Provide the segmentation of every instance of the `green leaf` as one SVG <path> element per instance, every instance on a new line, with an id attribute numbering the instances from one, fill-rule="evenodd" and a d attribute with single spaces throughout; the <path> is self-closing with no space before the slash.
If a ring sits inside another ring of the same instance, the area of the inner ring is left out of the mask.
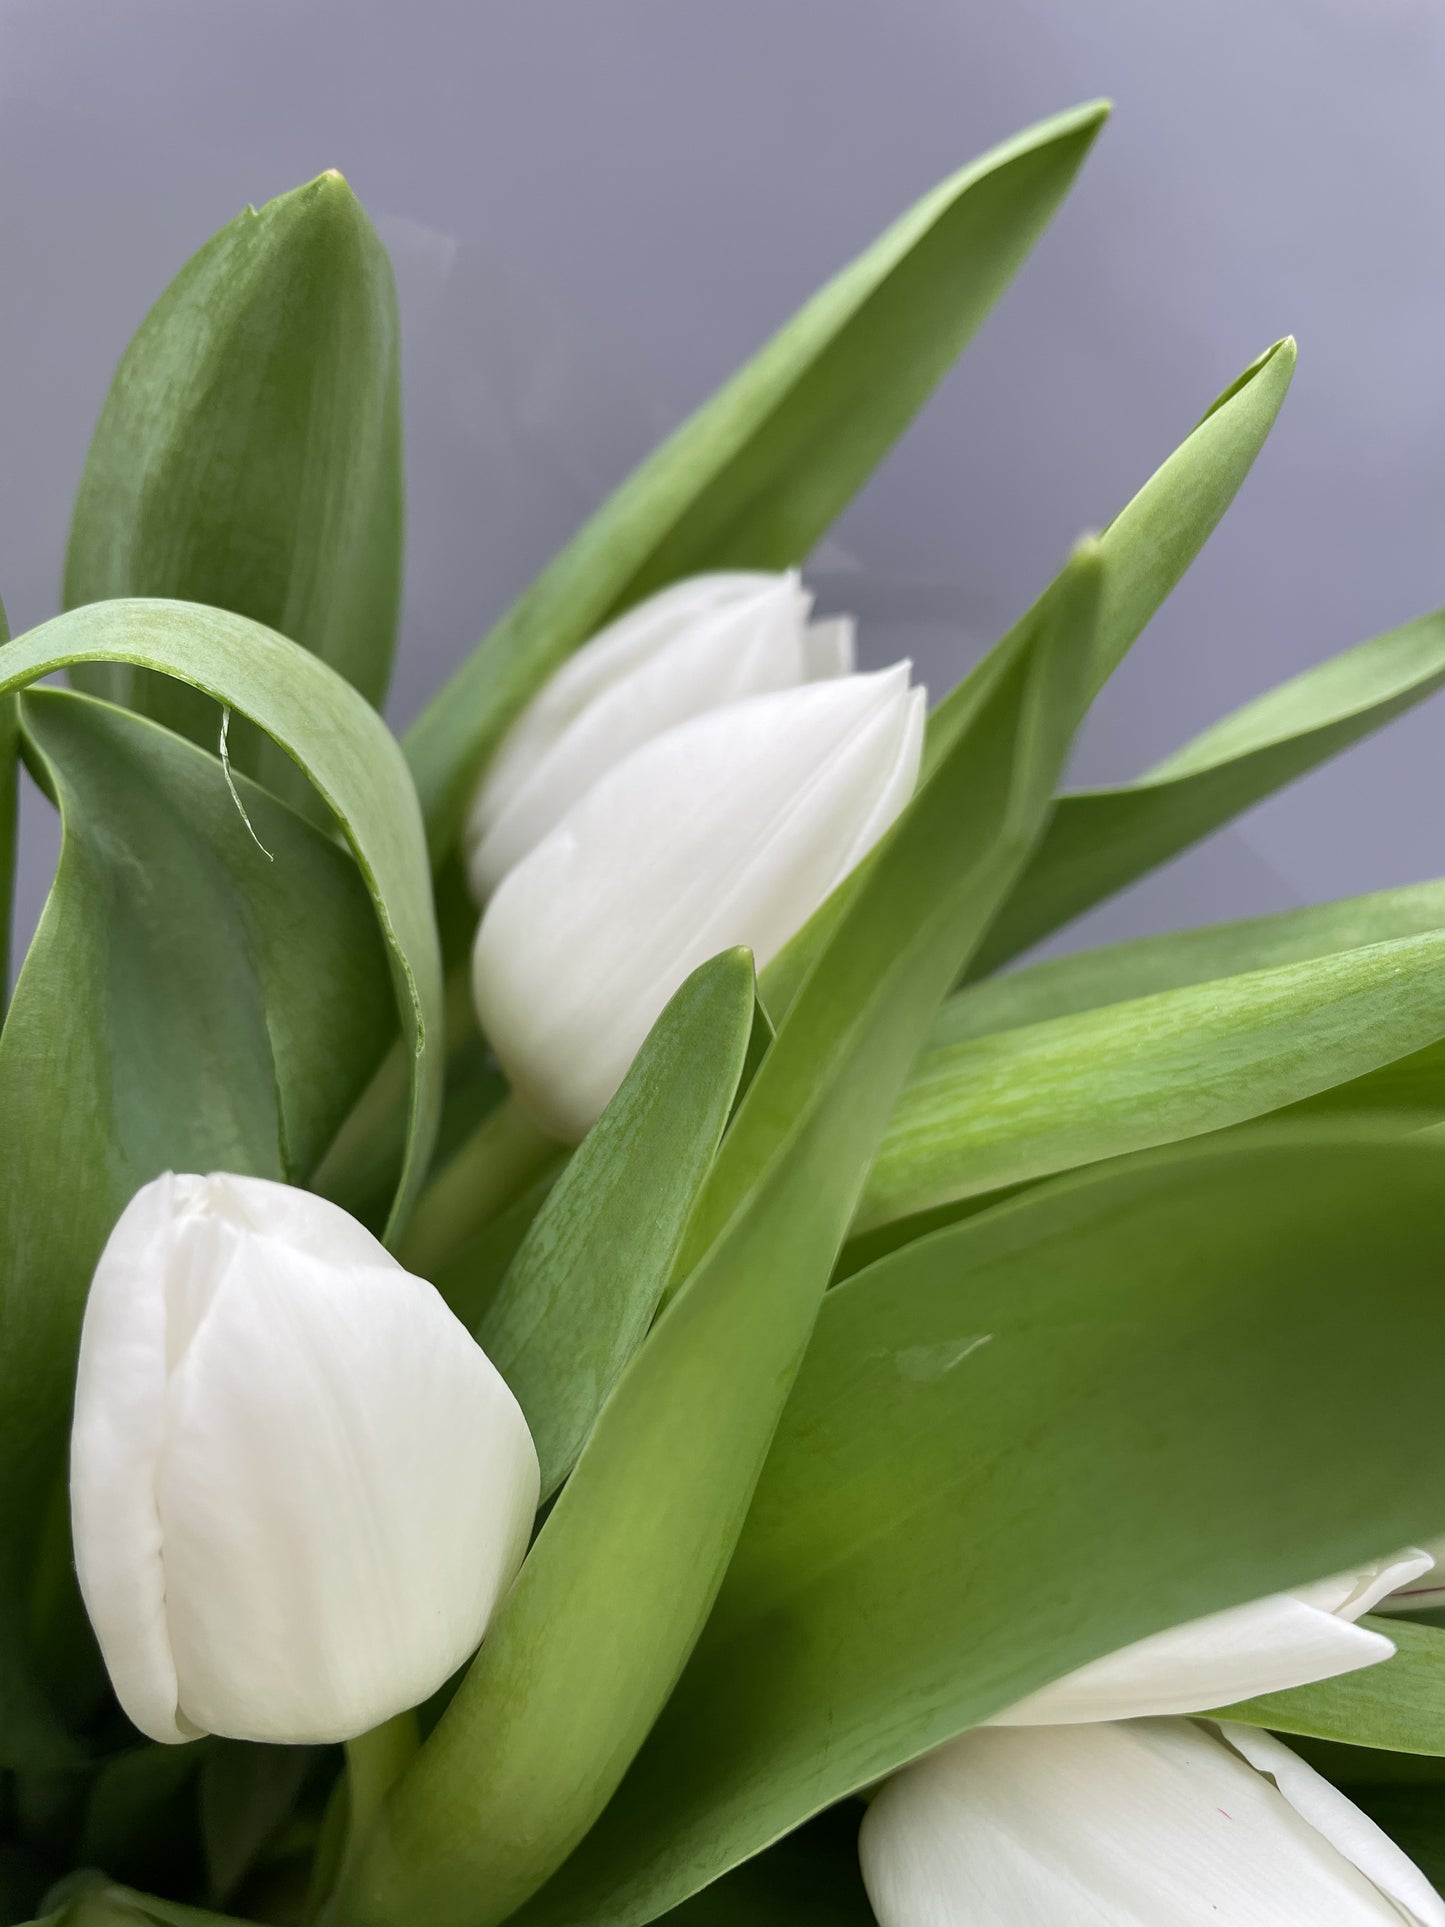
<path id="1" fill-rule="evenodd" d="M 968 986 L 944 1002 L 929 1036 L 932 1048 L 1222 978 L 1317 958 L 1368 944 L 1445 929 L 1445 881 L 1433 881 L 1239 921 L 1155 935 L 1052 959 Z"/>
<path id="2" fill-rule="evenodd" d="M 548 1499 L 571 1470 L 614 1383 L 645 1337 L 670 1275 L 688 1212 L 714 1158 L 738 1088 L 753 1026 L 754 978 L 750 953 L 731 950 L 700 966 L 674 995 L 646 1039 L 620 1087 L 550 1193 L 476 1333 L 480 1343 L 516 1395 L 530 1427 L 542 1467 L 541 1498 Z"/>
<path id="3" fill-rule="evenodd" d="M 247 1927 L 247 1922 L 143 1894 L 101 1880 L 85 1885 L 60 1911 L 46 1916 L 44 1922 L 34 1923 L 32 1927 Z"/>
<path id="4" fill-rule="evenodd" d="M 1445 1631 L 1395 1618 L 1368 1616 L 1360 1623 L 1390 1638 L 1396 1645 L 1395 1657 L 1355 1672 L 1218 1709 L 1210 1716 L 1314 1738 L 1406 1753 L 1445 1756 Z"/>
<path id="5" fill-rule="evenodd" d="M 187 1747 L 144 1744 L 110 1756 L 98 1769 L 87 1791 L 83 1821 L 76 1849 L 77 1864 L 104 1868 L 111 1877 L 141 1884 L 198 1883 L 203 1872 L 195 1827 L 196 1781 L 216 1742 L 203 1740 Z"/>
<path id="6" fill-rule="evenodd" d="M 302 1181 L 358 1091 L 401 1010 L 414 1042 L 413 1169 L 424 1168 L 438 1095 L 425 1037 L 440 991 L 420 824 L 402 758 L 374 710 L 316 658 L 241 618 L 175 604 L 127 603 L 82 609 L 11 643 L 0 658 L 0 693 L 92 654 L 177 671 L 267 726 L 304 765 L 349 836 L 357 858 L 241 778 L 233 798 L 217 760 L 148 722 L 60 691 L 25 696 L 25 723 L 61 803 L 64 835 L 60 870 L 0 1037 L 0 1212 L 7 1263 L 0 1285 L 0 1740 L 8 1755 L 63 1763 L 71 1752 L 40 1700 L 35 1666 L 24 1658 L 27 1574 L 62 1458 L 81 1310 L 94 1263 L 115 1219 L 137 1187 L 164 1169 L 228 1169 Z"/>
<path id="7" fill-rule="evenodd" d="M 340 1915 L 355 1927 L 388 1927 L 426 1918 L 435 1927 L 501 1921 L 556 1868 L 597 1817 L 668 1695 L 719 1586 L 878 1137 L 937 1003 L 1037 838 L 1080 706 L 1100 582 L 1095 555 L 1079 554 L 1031 632 L 987 660 L 970 680 L 970 702 L 957 706 L 955 746 L 868 861 L 860 887 L 757 1070 L 698 1198 L 684 1242 L 683 1285 L 617 1383 L 466 1680 L 391 1800 Z"/>
<path id="8" fill-rule="evenodd" d="M 429 705 L 406 739 L 436 862 L 452 850 L 470 792 L 506 727 L 568 654 L 621 610 L 678 577 L 716 568 L 782 568 L 802 561 L 909 422 L 1009 283 L 1068 189 L 1108 110 L 1096 102 L 1045 121 L 992 150 L 926 196 L 803 308 L 774 339 L 635 472 L 569 544 Z"/>
<path id="9" fill-rule="evenodd" d="M 1269 1140 L 1214 1139 L 1055 1180 L 954 1229 L 916 1243 L 830 1291 L 712 1618 L 665 1710 L 602 1820 L 518 1922 L 626 1927 L 652 1919 L 816 1812 L 1083 1663 L 1169 1626 L 1351 1566 L 1387 1547 L 1437 1536 L 1445 1519 L 1445 1435 L 1438 1424 L 1439 1226 L 1445 1146 L 1296 1127 Z"/>
<path id="10" fill-rule="evenodd" d="M 883 1139 L 853 1228 L 857 1231 L 1054 1172 L 1233 1125 L 1354 1079 L 1445 1038 L 1445 928 L 1269 969 L 1258 970 L 928 1049 L 915 1067 Z"/>
<path id="11" fill-rule="evenodd" d="M 1247 809 L 1418 704 L 1445 683 L 1445 613 L 1440 611 L 1344 652 L 1236 711 L 1137 781 L 1120 787 L 1072 793 L 1062 797 L 1044 842 L 972 964 L 969 975 L 979 978 Z"/>
<path id="12" fill-rule="evenodd" d="M 1240 488 L 1274 422 L 1288 390 L 1296 359 L 1294 341 L 1286 338 L 1265 352 L 1213 403 L 1200 424 L 1097 538 L 1106 575 L 1090 677 L 1090 696 L 1098 690 L 1185 573 Z M 763 972 L 763 994 L 773 1015 L 780 1015 L 790 1001 L 852 886 L 845 882 Z M 930 718 L 925 768 L 945 752 L 952 696 Z M 1010 634 L 1024 630 L 1036 618 L 1036 603 Z"/>
<path id="13" fill-rule="evenodd" d="M 319 1749 L 301 1746 L 280 1746 L 221 1741 L 210 1748 L 201 1767 L 199 1809 L 209 1899 L 219 1905 L 227 1904 L 290 1816 L 304 1782 L 320 1756 Z"/>
<path id="14" fill-rule="evenodd" d="M 228 223 L 190 260 L 152 308 L 120 362 L 92 441 L 76 504 L 65 571 L 65 607 L 131 596 L 173 597 L 229 609 L 285 634 L 329 663 L 378 706 L 386 691 L 394 647 L 402 568 L 402 470 L 399 350 L 394 286 L 386 253 L 345 181 L 334 171 Z M 220 719 L 203 694 L 133 666 L 109 663 L 79 668 L 74 679 L 95 693 L 140 709 L 212 747 Z M 235 744 L 236 765 L 296 793 L 304 788 L 282 752 L 258 736 Z"/>
<path id="15" fill-rule="evenodd" d="M 0 696 L 77 662 L 116 663 L 151 669 L 189 684 L 253 722 L 279 745 L 303 772 L 351 845 L 385 942 L 411 1070 L 410 1129 L 390 1223 L 402 1223 L 426 1173 L 440 1104 L 441 968 L 415 794 L 397 744 L 373 709 L 324 663 L 282 636 L 224 610 L 164 601 L 133 600 L 86 606 L 33 629 L 11 643 L 0 657 Z"/>
<path id="16" fill-rule="evenodd" d="M 665 1915 L 677 1927 L 876 1927 L 859 1869 L 857 1838 L 863 1808 L 852 1801 L 825 1813 Z"/>

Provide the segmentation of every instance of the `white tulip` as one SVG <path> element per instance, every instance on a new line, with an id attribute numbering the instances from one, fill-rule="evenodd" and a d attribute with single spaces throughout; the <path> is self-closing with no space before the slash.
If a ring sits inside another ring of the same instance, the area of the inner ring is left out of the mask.
<path id="1" fill-rule="evenodd" d="M 853 666 L 853 630 L 849 618 L 809 624 L 810 598 L 796 576 L 733 572 L 688 577 L 640 603 L 584 644 L 548 681 L 505 738 L 470 806 L 464 837 L 468 880 L 478 904 L 604 772 L 644 742 L 676 724 L 741 698 L 849 673 Z"/>
<path id="2" fill-rule="evenodd" d="M 1395 1590 L 1382 1602 L 1380 1611 L 1390 1613 L 1409 1613 L 1429 1610 L 1438 1611 L 1445 1607 L 1445 1541 L 1435 1540 L 1426 1545 L 1425 1551 L 1435 1563 L 1435 1571 L 1424 1574 L 1412 1574 L 1395 1581 Z"/>
<path id="3" fill-rule="evenodd" d="M 916 783 L 922 743 L 924 691 L 910 686 L 907 662 L 882 672 L 815 683 L 718 708 L 657 735 L 605 774 L 503 881 L 484 913 L 473 954 L 473 990 L 480 1023 L 521 1101 L 547 1130 L 566 1140 L 579 1140 L 601 1112 L 668 999 L 695 967 L 726 947 L 748 946 L 761 969 L 858 863 L 903 809 Z"/>
<path id="4" fill-rule="evenodd" d="M 1387 1637 L 1352 1623 L 1391 1593 L 1432 1568 L 1431 1554 L 1412 1549 L 1365 1568 L 1204 1617 L 1147 1638 L 1074 1671 L 995 1716 L 994 1725 L 1050 1725 L 1202 1711 L 1349 1672 L 1392 1657 L 1395 1648 Z"/>
<path id="5" fill-rule="evenodd" d="M 346 1212 L 314 1195 L 253 1177 L 165 1175 L 140 1189 L 115 1226 L 94 1274 L 81 1336 L 71 1461 L 72 1522 L 79 1581 L 119 1702 L 151 1739 L 174 1743 L 209 1733 L 273 1742 L 323 1742 L 354 1736 L 429 1696 L 475 1648 L 525 1552 L 539 1488 L 538 1462 L 522 1412 L 498 1373 L 430 1284 L 410 1275 Z"/>
<path id="6" fill-rule="evenodd" d="M 1445 1904 L 1406 1855 L 1349 1800 L 1273 1737 L 1256 1729 L 1167 1719 L 1047 1728 L 974 1730 L 891 1778 L 866 1811 L 858 1843 L 864 1883 L 881 1927 L 1190 1927 L 1445 1927 Z"/>

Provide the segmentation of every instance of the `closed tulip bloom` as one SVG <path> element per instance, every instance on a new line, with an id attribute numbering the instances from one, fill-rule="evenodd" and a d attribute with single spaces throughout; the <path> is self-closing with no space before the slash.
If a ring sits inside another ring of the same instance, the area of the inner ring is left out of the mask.
<path id="1" fill-rule="evenodd" d="M 867 853 L 904 807 L 916 783 L 922 743 L 924 691 L 909 686 L 909 664 L 874 674 L 850 676 L 750 698 L 692 719 L 652 739 L 606 773 L 505 879 L 484 912 L 473 954 L 473 988 L 479 1020 L 519 1098 L 544 1127 L 565 1140 L 578 1140 L 601 1113 L 666 1001 L 696 966 L 726 947 L 748 946 L 761 969 Z"/>
<path id="2" fill-rule="evenodd" d="M 1358 1570 L 1208 1616 L 1152 1636 L 1064 1676 L 993 1718 L 996 1725 L 1049 1725 L 1203 1711 L 1352 1671 L 1392 1657 L 1395 1649 L 1388 1637 L 1352 1623 L 1398 1588 L 1408 1586 L 1432 1568 L 1432 1555 L 1412 1549 Z"/>
<path id="3" fill-rule="evenodd" d="M 72 1521 L 79 1582 L 116 1694 L 131 1720 L 155 1741 L 178 1742 L 209 1733 L 269 1742 L 325 1742 L 354 1736 L 427 1697 L 474 1650 L 523 1557 L 538 1495 L 539 1467 L 525 1419 L 498 1372 L 430 1285 L 408 1274 L 368 1232 L 334 1204 L 285 1185 L 242 1176 L 165 1175 L 140 1189 L 115 1226 L 95 1272 L 82 1329 L 71 1458 Z"/>
<path id="4" fill-rule="evenodd" d="M 473 896 L 482 904 L 505 875 L 605 771 L 649 739 L 680 722 L 745 697 L 850 673 L 853 666 L 853 630 L 848 618 L 809 623 L 811 601 L 795 574 L 726 572 L 683 579 L 637 605 L 586 643 L 553 675 L 507 735 L 472 801 L 465 830 L 466 865 Z"/>
<path id="5" fill-rule="evenodd" d="M 1445 1904 L 1407 1856 L 1349 1800 L 1271 1735 L 1245 1727 L 1166 1719 L 1048 1728 L 974 1730 L 893 1777 L 868 1807 L 858 1843 L 864 1883 L 881 1927 L 1195 1927 L 1445 1927 Z"/>

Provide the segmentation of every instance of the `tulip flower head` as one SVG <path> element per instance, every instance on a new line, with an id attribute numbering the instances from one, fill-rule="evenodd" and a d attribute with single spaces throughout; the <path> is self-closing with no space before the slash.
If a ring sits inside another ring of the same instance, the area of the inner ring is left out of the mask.
<path id="1" fill-rule="evenodd" d="M 911 797 L 920 763 L 925 697 L 901 662 L 889 670 L 816 682 L 718 707 L 656 735 L 605 773 L 505 878 L 484 913 L 473 953 L 473 991 L 480 1022 L 521 1102 L 555 1135 L 575 1142 L 599 1116 L 666 1001 L 695 967 L 725 947 L 748 946 L 761 969 L 874 846 Z"/>
<path id="2" fill-rule="evenodd" d="M 1355 1805 L 1271 1735 L 1255 1729 L 1174 1718 L 1119 1723 L 972 1731 L 894 1776 L 874 1799 L 862 1822 L 859 1847 L 864 1883 L 881 1927 L 1221 1927 L 1445 1927 L 1445 1904 L 1407 1856 Z"/>
<path id="3" fill-rule="evenodd" d="M 1220 1612 L 1152 1636 L 1072 1672 L 994 1717 L 994 1725 L 1051 1725 L 1203 1711 L 1357 1670 L 1390 1658 L 1396 1649 L 1388 1637 L 1353 1623 L 1398 1588 L 1409 1587 L 1434 1565 L 1431 1553 L 1412 1549 L 1363 1568 Z"/>
<path id="4" fill-rule="evenodd" d="M 684 578 L 634 607 L 578 649 L 551 678 L 508 733 L 471 803 L 464 835 L 467 872 L 473 895 L 479 905 L 597 779 L 635 748 L 674 725 L 741 698 L 846 674 L 853 668 L 853 630 L 849 618 L 810 623 L 811 598 L 794 574 L 727 572 Z"/>
<path id="5" fill-rule="evenodd" d="M 538 1462 L 523 1415 L 503 1380 L 430 1284 L 409 1275 L 367 1231 L 331 1202 L 281 1184 L 248 1177 L 165 1175 L 140 1189 L 115 1226 L 94 1274 L 81 1339 L 71 1460 L 72 1521 L 79 1581 L 119 1702 L 151 1739 L 174 1743 L 206 1734 L 298 1744 L 352 1737 L 429 1696 L 475 1648 L 524 1555 L 539 1488 Z"/>

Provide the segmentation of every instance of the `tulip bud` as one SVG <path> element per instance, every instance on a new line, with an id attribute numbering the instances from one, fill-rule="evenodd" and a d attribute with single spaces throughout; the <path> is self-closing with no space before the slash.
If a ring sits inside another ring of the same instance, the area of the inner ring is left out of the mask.
<path id="1" fill-rule="evenodd" d="M 1145 1927 L 1266 1923 L 1273 1927 L 1445 1927 L 1445 1906 L 1416 1866 L 1365 1814 L 1271 1735 L 1245 1727 L 1153 1719 L 1133 1722 L 970 1732 L 892 1778 L 868 1807 L 858 1841 L 864 1882 L 880 1927 Z"/>
<path id="2" fill-rule="evenodd" d="M 852 621 L 807 622 L 812 600 L 793 572 L 781 575 L 733 572 L 685 578 L 640 603 L 584 644 L 550 679 L 508 733 L 472 801 L 465 830 L 466 863 L 471 890 L 479 905 L 603 773 L 640 745 L 678 723 L 744 697 L 846 674 L 854 667 Z"/>
<path id="3" fill-rule="evenodd" d="M 71 1462 L 72 1520 L 79 1582 L 116 1694 L 132 1721 L 155 1741 L 176 1742 L 210 1733 L 269 1742 L 324 1742 L 354 1736 L 429 1696 L 476 1647 L 525 1550 L 540 1485 L 537 1459 L 523 1415 L 499 1374 L 429 1284 L 408 1274 L 352 1217 L 322 1198 L 259 1178 L 166 1174 L 140 1189 L 115 1226 L 94 1274 L 81 1337 Z"/>
<path id="4" fill-rule="evenodd" d="M 905 806 L 916 781 L 922 742 L 924 691 L 909 686 L 907 662 L 876 674 L 850 676 L 747 699 L 694 718 L 656 736 L 605 774 L 503 881 L 484 914 L 473 954 L 473 987 L 479 1020 L 519 1098 L 545 1128 L 565 1139 L 578 1140 L 601 1113 L 664 1004 L 695 967 L 724 948 L 748 946 L 761 969 L 865 855 Z"/>
<path id="5" fill-rule="evenodd" d="M 1050 1725 L 1202 1711 L 1349 1672 L 1391 1658 L 1395 1649 L 1389 1638 L 1352 1623 L 1392 1592 L 1429 1571 L 1434 1561 L 1428 1552 L 1408 1549 L 1393 1558 L 1289 1592 L 1241 1605 L 1156 1634 L 1070 1673 L 993 1718 L 994 1725 Z"/>

